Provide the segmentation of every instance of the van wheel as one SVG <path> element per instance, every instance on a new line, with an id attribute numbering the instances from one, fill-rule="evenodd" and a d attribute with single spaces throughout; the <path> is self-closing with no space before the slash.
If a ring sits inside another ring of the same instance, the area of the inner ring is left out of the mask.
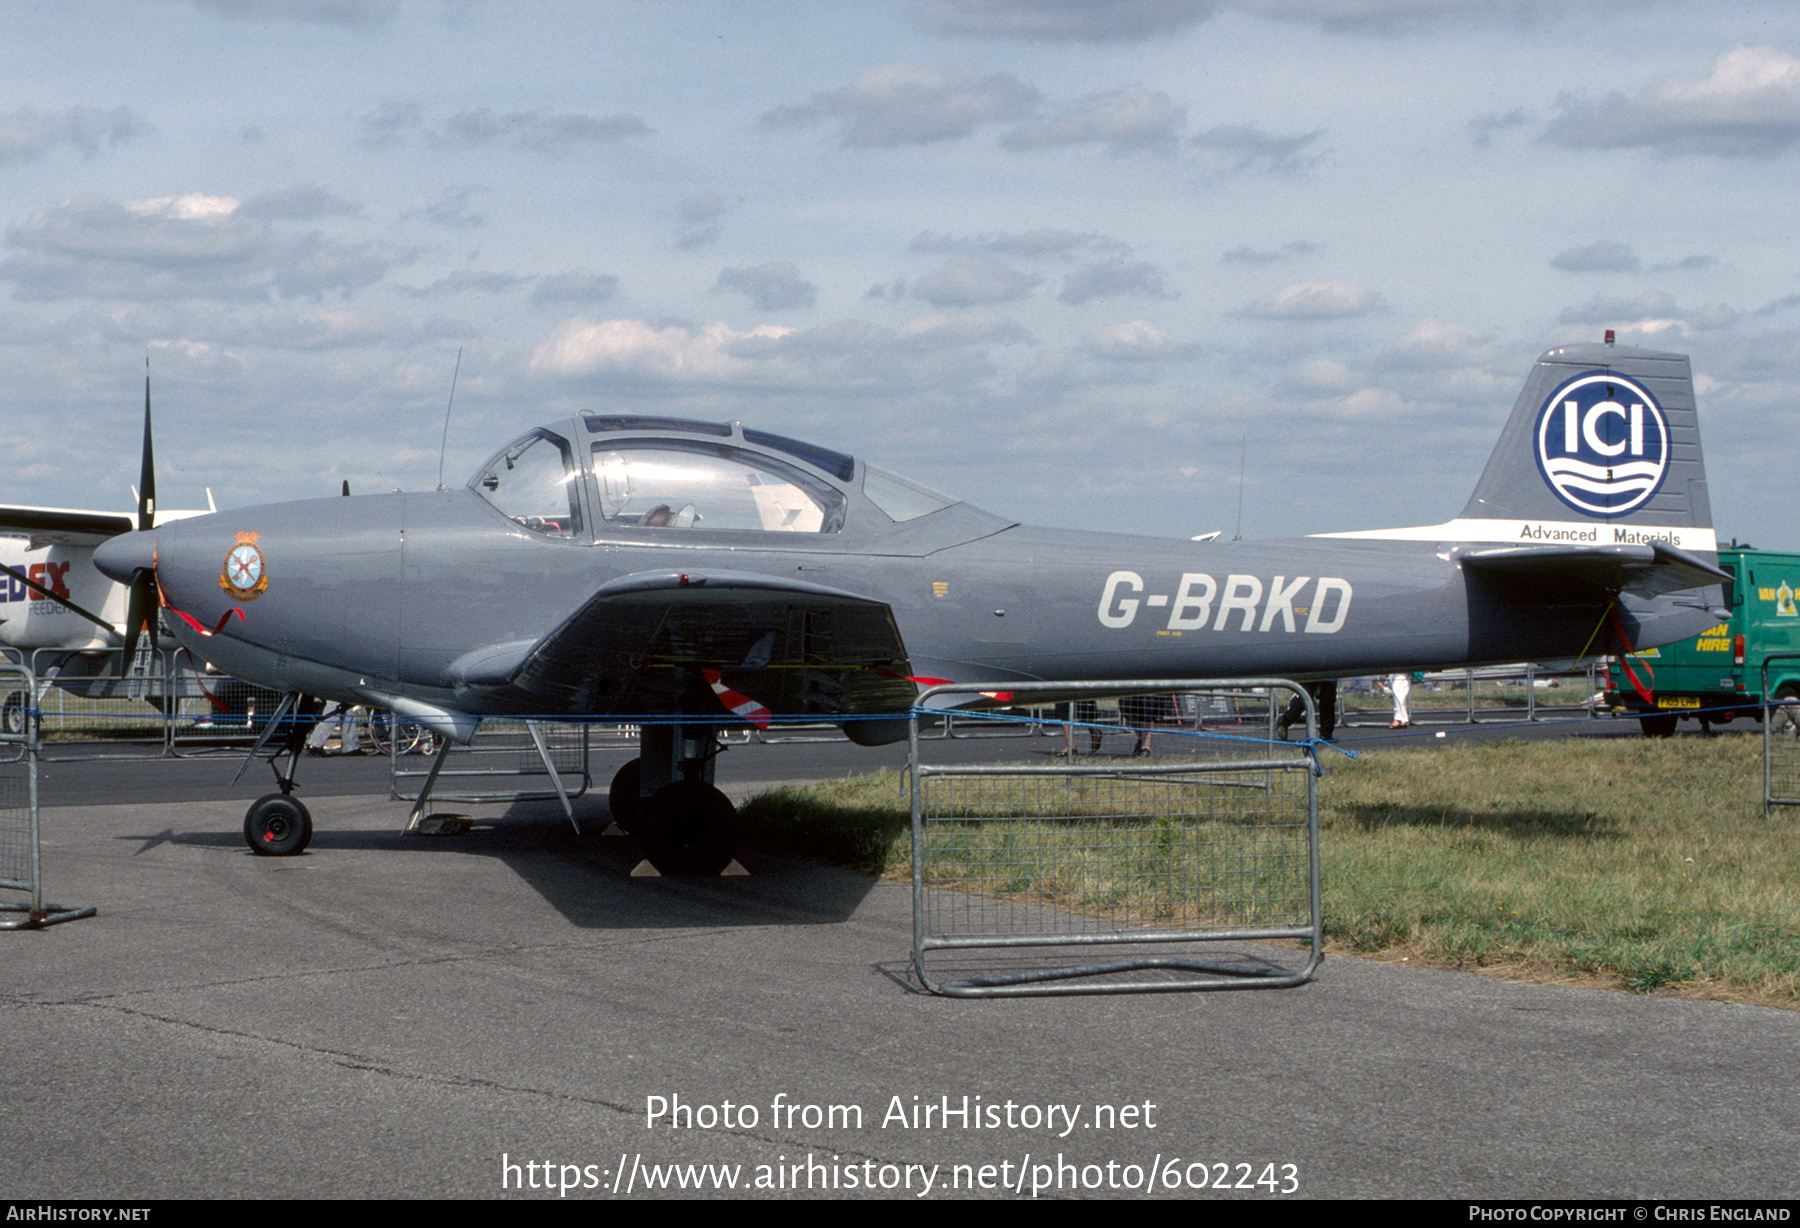
<path id="1" fill-rule="evenodd" d="M 1669 738 L 1675 733 L 1679 717 L 1670 713 L 1656 713 L 1640 716 L 1640 725 L 1644 736 L 1650 738 Z"/>
<path id="2" fill-rule="evenodd" d="M 1790 684 L 1778 688 L 1768 715 L 1768 728 L 1771 736 L 1800 737 L 1800 687 Z"/>

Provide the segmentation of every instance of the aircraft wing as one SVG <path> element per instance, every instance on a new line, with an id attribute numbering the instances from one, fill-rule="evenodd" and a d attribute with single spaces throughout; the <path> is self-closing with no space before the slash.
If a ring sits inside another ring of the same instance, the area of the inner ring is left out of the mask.
<path id="1" fill-rule="evenodd" d="M 1481 550 L 1459 555 L 1459 562 L 1486 572 L 1526 579 L 1569 581 L 1646 598 L 1682 590 L 1715 585 L 1731 580 L 1728 572 L 1694 555 L 1658 540 L 1645 543 L 1604 545 L 1538 545 Z"/>
<path id="2" fill-rule="evenodd" d="M 450 683 L 458 690 L 486 691 L 493 702 L 529 713 L 620 716 L 715 715 L 729 719 L 729 710 L 760 724 L 756 711 L 777 716 L 826 718 L 906 711 L 917 694 L 891 610 L 884 603 L 797 579 L 715 570 L 638 572 L 609 582 L 560 627 L 539 641 L 499 644 L 467 654 L 449 666 Z"/>
<path id="3" fill-rule="evenodd" d="M 132 531 L 136 526 L 134 518 L 126 513 L 89 511 L 18 506 L 0 506 L 0 535 L 31 537 L 34 545 L 47 544 L 91 548 L 117 535 Z"/>

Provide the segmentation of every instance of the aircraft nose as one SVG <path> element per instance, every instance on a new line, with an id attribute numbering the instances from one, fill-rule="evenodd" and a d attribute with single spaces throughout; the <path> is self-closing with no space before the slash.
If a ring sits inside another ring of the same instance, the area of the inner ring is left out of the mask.
<path id="1" fill-rule="evenodd" d="M 110 539 L 95 548 L 93 563 L 101 572 L 117 582 L 129 584 L 138 571 L 153 569 L 157 551 L 157 534 L 153 531 L 134 531 Z"/>

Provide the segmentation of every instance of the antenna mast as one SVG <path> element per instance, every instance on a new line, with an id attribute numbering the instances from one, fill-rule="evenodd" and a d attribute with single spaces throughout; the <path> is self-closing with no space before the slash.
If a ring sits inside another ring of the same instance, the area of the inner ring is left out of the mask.
<path id="1" fill-rule="evenodd" d="M 445 456 L 447 449 L 447 436 L 456 385 L 460 370 L 460 362 L 464 348 L 459 346 L 447 408 L 444 426 L 440 444 L 440 466 L 437 490 L 441 492 L 445 489 L 443 480 L 444 476 Z"/>
<path id="2" fill-rule="evenodd" d="M 1233 540 L 1238 541 L 1243 539 L 1241 533 L 1246 463 L 1247 457 L 1247 427 L 1245 427 L 1241 439 L 1240 468 L 1237 510 L 1237 522 Z"/>

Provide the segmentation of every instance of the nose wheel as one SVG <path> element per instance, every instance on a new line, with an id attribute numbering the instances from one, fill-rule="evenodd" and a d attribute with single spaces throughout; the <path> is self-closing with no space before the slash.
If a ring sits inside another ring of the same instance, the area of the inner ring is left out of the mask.
<path id="1" fill-rule="evenodd" d="M 292 856 L 304 851 L 312 835 L 312 821 L 307 807 L 289 795 L 278 793 L 265 796 L 252 804 L 246 815 L 244 827 L 245 839 L 253 851 L 263 856 Z"/>

